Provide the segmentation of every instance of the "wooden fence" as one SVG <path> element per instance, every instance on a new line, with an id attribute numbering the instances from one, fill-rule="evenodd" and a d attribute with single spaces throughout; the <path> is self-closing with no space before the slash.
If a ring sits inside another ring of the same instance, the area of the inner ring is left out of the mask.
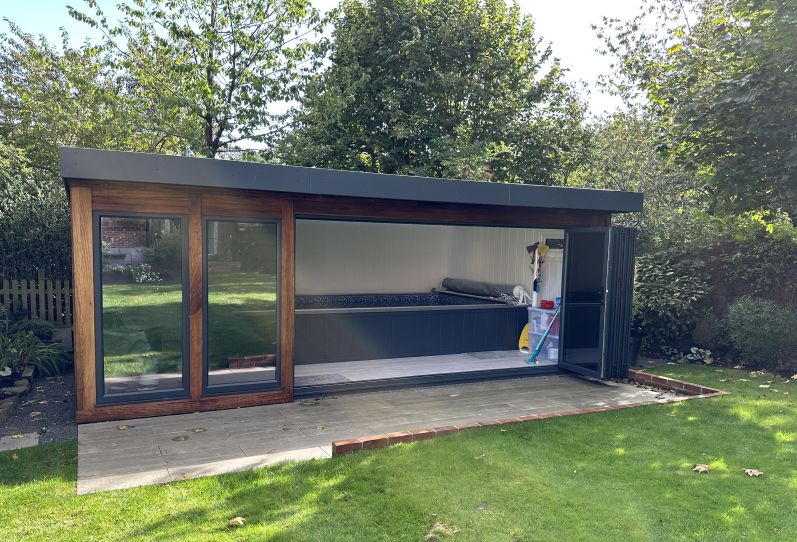
<path id="1" fill-rule="evenodd" d="M 72 287 L 69 279 L 59 280 L 47 279 L 42 271 L 36 279 L 10 279 L 2 278 L 0 292 L 0 305 L 12 312 L 22 311 L 27 314 L 29 319 L 49 321 L 58 326 L 71 327 L 73 322 L 72 307 Z"/>

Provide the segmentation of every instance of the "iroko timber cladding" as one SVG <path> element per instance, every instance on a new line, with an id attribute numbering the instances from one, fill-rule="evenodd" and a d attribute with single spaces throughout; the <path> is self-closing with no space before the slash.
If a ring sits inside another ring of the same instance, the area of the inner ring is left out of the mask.
<path id="1" fill-rule="evenodd" d="M 78 409 L 77 418 L 79 423 L 259 405 L 291 401 L 293 392 L 295 261 L 295 216 L 345 218 L 385 221 L 551 227 L 608 225 L 611 213 L 554 209 L 514 208 L 481 205 L 461 205 L 329 196 L 312 196 L 284 193 L 139 183 L 71 180 L 69 184 L 72 214 L 75 333 L 75 360 Z M 98 211 L 112 213 L 178 215 L 188 216 L 189 318 L 189 398 L 142 403 L 97 406 L 95 351 L 93 245 L 93 214 Z M 203 236 L 202 225 L 209 218 L 264 218 L 279 219 L 281 224 L 281 292 L 280 321 L 281 389 L 274 391 L 245 392 L 226 396 L 203 396 L 204 301 Z"/>
<path id="2" fill-rule="evenodd" d="M 231 190 L 199 189 L 152 184 L 108 183 L 93 181 L 72 181 L 69 188 L 72 214 L 75 291 L 75 363 L 78 404 L 77 419 L 78 423 L 162 415 L 286 402 L 292 400 L 293 303 L 285 303 L 281 308 L 281 357 L 282 381 L 280 390 L 249 392 L 226 396 L 203 396 L 204 303 L 203 224 L 206 218 L 274 218 L 282 220 L 282 246 L 286 248 L 281 255 L 282 298 L 293 299 L 293 213 L 290 200 L 283 195 L 275 197 L 267 193 L 246 193 Z M 188 261 L 189 377 L 188 398 L 128 404 L 97 405 L 94 310 L 94 286 L 92 225 L 94 212 L 137 214 L 186 215 L 188 231 Z"/>

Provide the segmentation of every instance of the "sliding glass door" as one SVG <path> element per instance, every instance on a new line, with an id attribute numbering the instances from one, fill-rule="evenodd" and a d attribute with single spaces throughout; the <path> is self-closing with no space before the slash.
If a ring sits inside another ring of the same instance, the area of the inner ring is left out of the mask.
<path id="1" fill-rule="evenodd" d="M 217 394 L 279 387 L 279 295 L 279 223 L 274 221 L 221 219 L 207 219 L 205 223 L 205 352 L 205 392 L 211 394 Z"/>

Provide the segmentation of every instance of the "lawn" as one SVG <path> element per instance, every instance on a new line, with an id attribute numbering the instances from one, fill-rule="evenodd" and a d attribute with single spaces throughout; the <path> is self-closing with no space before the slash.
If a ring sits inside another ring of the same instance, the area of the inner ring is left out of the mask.
<path id="1" fill-rule="evenodd" d="M 424 541 L 436 522 L 450 527 L 438 531 L 439 540 L 463 541 L 690 540 L 797 540 L 797 382 L 735 370 L 676 365 L 657 372 L 732 391 L 729 396 L 534 422 L 509 427 L 477 430 L 439 439 L 332 459 L 150 487 L 75 497 L 76 445 L 72 443 L 18 451 L 15 461 L 8 452 L 0 456 L 0 531 L 4 540 L 169 540 Z M 239 515 L 248 521 L 242 529 L 229 529 L 227 521 Z M 711 464 L 711 474 L 691 473 L 694 463 Z M 765 477 L 749 478 L 742 473 L 747 466 L 764 471 Z"/>
<path id="2" fill-rule="evenodd" d="M 108 284 L 103 287 L 103 308 L 105 361 L 104 372 L 107 377 L 179 372 L 182 358 L 182 290 L 180 284 L 171 283 L 131 284 Z M 209 365 L 211 369 L 227 368 L 227 358 L 255 354 L 275 352 L 276 330 L 276 281 L 273 274 L 245 273 L 217 273 L 209 276 L 208 317 L 208 333 Z"/>

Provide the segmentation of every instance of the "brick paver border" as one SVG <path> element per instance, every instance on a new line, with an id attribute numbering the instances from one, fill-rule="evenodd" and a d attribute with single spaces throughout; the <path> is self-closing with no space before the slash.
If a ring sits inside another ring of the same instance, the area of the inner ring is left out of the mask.
<path id="1" fill-rule="evenodd" d="M 724 395 L 728 392 L 675 379 L 635 370 L 629 370 L 629 380 L 639 384 L 675 392 L 684 395 L 691 396 L 710 397 Z"/>
<path id="2" fill-rule="evenodd" d="M 610 411 L 669 402 L 665 400 L 647 400 L 585 409 L 572 409 L 506 419 L 477 421 L 458 425 L 432 428 L 423 428 L 384 434 L 366 436 L 358 438 L 332 441 L 332 456 L 338 456 L 362 450 L 383 448 L 403 442 L 419 441 L 449 435 L 461 431 L 487 427 L 516 424 L 550 418 Z M 635 370 L 630 370 L 628 379 L 633 383 L 674 392 L 683 396 L 677 400 L 712 397 L 728 394 L 725 391 Z"/>

